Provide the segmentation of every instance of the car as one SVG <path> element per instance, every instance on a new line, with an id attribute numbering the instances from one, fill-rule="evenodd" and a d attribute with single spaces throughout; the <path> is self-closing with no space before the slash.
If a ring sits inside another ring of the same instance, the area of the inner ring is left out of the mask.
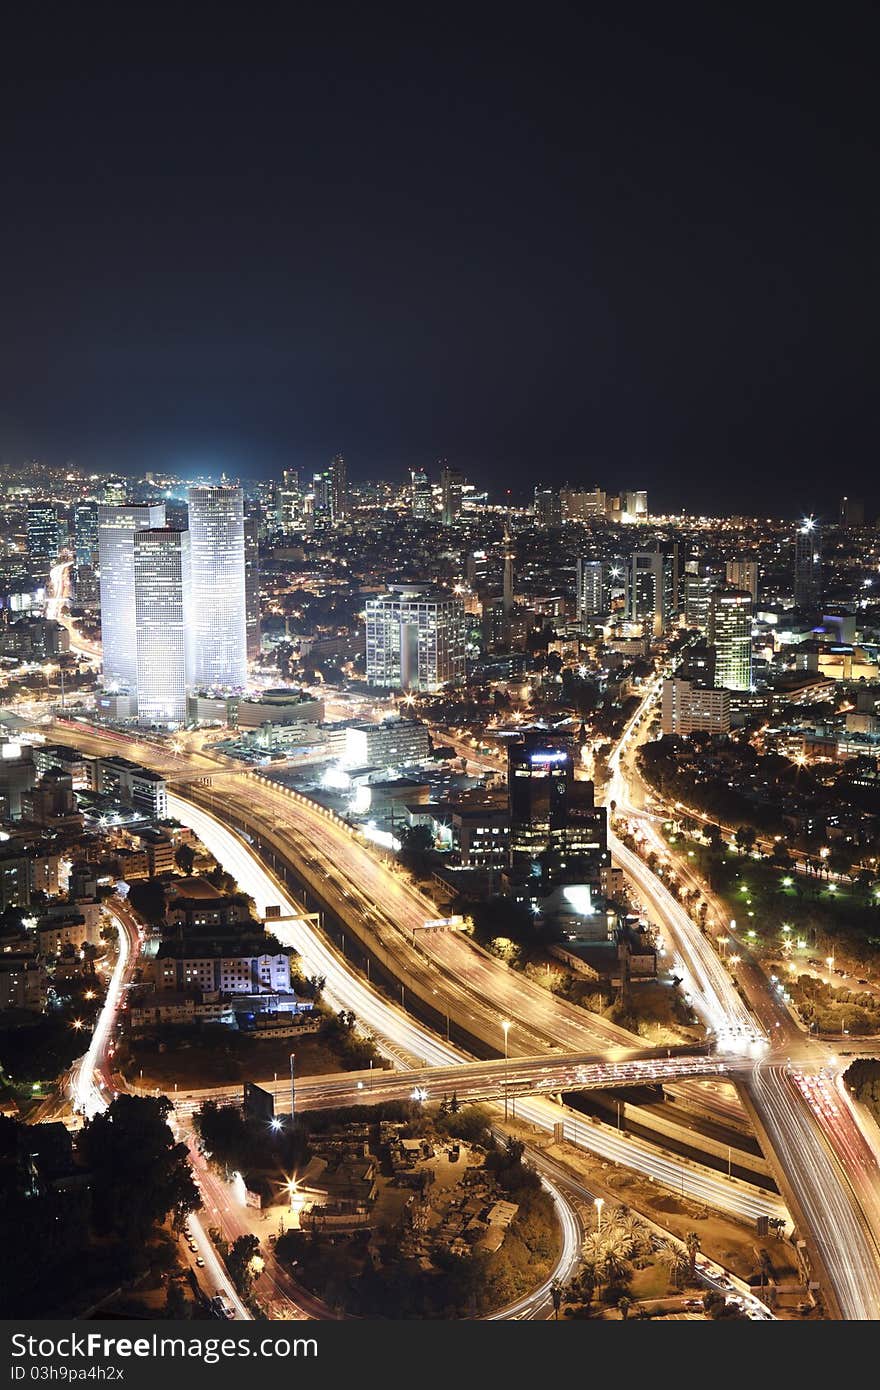
<path id="1" fill-rule="evenodd" d="M 688 1298 L 684 1300 L 684 1307 L 688 1309 L 703 1309 L 703 1300 L 698 1298 Z"/>
<path id="2" fill-rule="evenodd" d="M 863 986 L 869 985 L 869 981 L 863 978 L 857 979 L 857 983 Z"/>
<path id="3" fill-rule="evenodd" d="M 198 1257 L 195 1262 L 196 1266 L 199 1268 L 205 1268 L 205 1262 L 202 1257 Z"/>
<path id="4" fill-rule="evenodd" d="M 191 1252 L 196 1253 L 198 1252 L 198 1247 L 194 1240 L 189 1241 L 189 1248 Z"/>

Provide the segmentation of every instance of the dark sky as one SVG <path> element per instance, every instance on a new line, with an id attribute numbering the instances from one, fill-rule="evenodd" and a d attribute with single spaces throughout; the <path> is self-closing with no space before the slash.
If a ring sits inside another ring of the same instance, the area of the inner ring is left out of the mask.
<path id="1" fill-rule="evenodd" d="M 0 78 L 0 460 L 33 456 L 100 467 L 210 469 L 260 476 L 289 463 L 312 469 L 342 449 L 354 477 L 392 475 L 447 455 L 478 481 L 525 494 L 537 479 L 648 487 L 657 503 L 692 509 L 830 513 L 841 490 L 863 496 L 880 512 L 876 400 L 877 244 L 876 31 L 867 6 L 802 6 L 530 5 L 521 22 L 504 6 L 288 6 L 278 26 L 241 5 L 225 30 L 207 6 L 184 28 L 162 7 L 70 7 L 66 30 L 44 9 L 39 31 L 3 34 Z"/>

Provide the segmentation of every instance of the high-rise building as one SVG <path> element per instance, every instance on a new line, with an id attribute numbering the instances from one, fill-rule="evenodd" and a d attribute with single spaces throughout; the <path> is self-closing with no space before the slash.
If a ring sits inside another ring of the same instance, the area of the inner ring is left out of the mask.
<path id="1" fill-rule="evenodd" d="M 748 591 L 751 595 L 753 604 L 757 604 L 759 571 L 757 560 L 736 560 L 727 562 L 725 569 L 727 583 L 735 588 Z"/>
<path id="2" fill-rule="evenodd" d="M 549 529 L 562 527 L 562 500 L 559 491 L 551 488 L 535 487 L 534 506 L 535 526 L 542 528 Z"/>
<path id="3" fill-rule="evenodd" d="M 259 577 L 259 522 L 256 516 L 246 516 L 244 523 L 245 569 L 246 652 L 248 660 L 254 660 L 260 655 L 261 635 L 260 592 Z"/>
<path id="4" fill-rule="evenodd" d="M 103 499 L 105 504 L 111 506 L 123 506 L 127 499 L 127 481 L 119 475 L 111 475 L 105 481 L 103 491 Z"/>
<path id="5" fill-rule="evenodd" d="M 194 688 L 223 691 L 243 689 L 247 678 L 247 633 L 243 494 L 239 485 L 191 487 L 188 492 L 191 571 L 192 684 Z"/>
<path id="6" fill-rule="evenodd" d="M 718 589 L 712 596 L 709 612 L 708 642 L 714 647 L 716 655 L 715 680 L 717 686 L 736 691 L 748 691 L 752 684 L 752 595 L 746 590 Z"/>
<path id="7" fill-rule="evenodd" d="M 180 724 L 185 722 L 189 668 L 188 617 L 190 602 L 190 538 L 188 533 L 164 528 L 136 530 L 133 536 L 133 559 L 138 717 L 140 724 Z"/>
<path id="8" fill-rule="evenodd" d="M 165 527 L 165 509 L 163 504 L 118 506 L 101 504 L 98 510 L 101 630 L 103 657 L 103 684 L 106 689 L 137 694 L 137 658 L 133 559 L 134 531 Z"/>
<path id="9" fill-rule="evenodd" d="M 442 525 L 447 526 L 452 526 L 460 515 L 462 504 L 463 477 L 460 471 L 444 463 L 441 470 Z"/>
<path id="10" fill-rule="evenodd" d="M 307 529 L 320 531 L 329 528 L 333 522 L 332 478 L 329 470 L 314 473 L 312 483 L 310 498 L 311 505 L 306 507 Z"/>
<path id="11" fill-rule="evenodd" d="M 388 593 L 366 600 L 366 661 L 368 682 L 376 686 L 435 692 L 443 686 L 461 684 L 465 675 L 465 611 L 462 599 L 433 587 L 411 584 L 392 584 Z"/>
<path id="12" fill-rule="evenodd" d="M 276 518 L 281 529 L 286 535 L 296 530 L 302 511 L 302 497 L 298 469 L 284 469 L 281 486 L 277 489 L 276 500 Z"/>
<path id="13" fill-rule="evenodd" d="M 36 579 L 44 581 L 48 579 L 51 568 L 57 562 L 59 553 L 59 525 L 58 516 L 54 505 L 50 503 L 35 503 L 27 507 L 27 545 L 29 565 L 32 576 Z"/>
<path id="14" fill-rule="evenodd" d="M 332 460 L 329 467 L 329 480 L 331 523 L 336 526 L 346 519 L 348 508 L 348 496 L 346 464 L 343 455 L 337 455 Z"/>
<path id="15" fill-rule="evenodd" d="M 98 504 L 92 500 L 77 504 L 74 508 L 74 546 L 76 563 L 78 567 L 83 565 L 97 568 L 98 558 Z"/>
<path id="16" fill-rule="evenodd" d="M 730 694 L 728 689 L 705 688 L 695 685 L 689 680 L 675 678 L 664 680 L 661 698 L 661 728 L 664 735 L 676 734 L 686 736 L 696 732 L 706 732 L 712 734 L 727 734 L 730 729 Z"/>
<path id="17" fill-rule="evenodd" d="M 860 527 L 864 525 L 865 511 L 863 500 L 842 496 L 840 503 L 839 517 L 841 525 L 845 527 Z"/>
<path id="18" fill-rule="evenodd" d="M 579 557 L 577 561 L 576 595 L 577 601 L 577 616 L 579 622 L 588 621 L 607 612 L 609 607 L 607 589 L 606 568 L 602 562 Z"/>
<path id="19" fill-rule="evenodd" d="M 810 608 L 820 603 L 822 590 L 822 555 L 821 536 L 819 524 L 811 517 L 804 519 L 795 536 L 794 582 L 794 594 L 795 604 L 799 607 Z"/>
<path id="20" fill-rule="evenodd" d="M 574 758 L 567 740 L 551 734 L 531 733 L 508 747 L 508 795 L 510 830 L 511 876 L 531 897 L 545 896 L 556 883 L 598 882 L 601 868 L 608 864 L 606 808 L 595 805 L 593 782 L 574 780 Z"/>
<path id="21" fill-rule="evenodd" d="M 653 551 L 634 551 L 629 559 L 627 577 L 627 616 L 630 620 L 644 623 L 647 632 L 655 637 L 661 636 L 672 617 L 677 601 L 676 586 L 675 557 L 666 555 L 658 549 Z"/>
<path id="22" fill-rule="evenodd" d="M 414 518 L 425 520 L 430 519 L 433 509 L 432 489 L 428 475 L 424 469 L 412 469 L 411 474 L 411 486 L 410 497 L 411 513 Z"/>
<path id="23" fill-rule="evenodd" d="M 643 490 L 633 490 L 624 492 L 621 498 L 622 508 L 622 520 L 631 523 L 639 523 L 648 521 L 648 514 L 647 493 Z"/>
<path id="24" fill-rule="evenodd" d="M 598 517 L 604 518 L 605 514 L 606 496 L 605 492 L 597 487 L 590 490 L 574 487 L 564 487 L 560 493 L 560 497 L 563 522 L 576 522 L 587 523 Z"/>
<path id="25" fill-rule="evenodd" d="M 705 635 L 708 631 L 710 602 L 713 593 L 718 587 L 719 581 L 717 575 L 703 575 L 688 573 L 684 574 L 684 624 L 686 628 L 696 630 Z"/>

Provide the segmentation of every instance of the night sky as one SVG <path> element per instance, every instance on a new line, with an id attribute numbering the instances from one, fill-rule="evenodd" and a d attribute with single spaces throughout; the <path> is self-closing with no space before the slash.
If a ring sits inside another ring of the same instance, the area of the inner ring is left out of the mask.
<path id="1" fill-rule="evenodd" d="M 395 476 L 445 455 L 478 482 L 526 497 L 537 479 L 649 488 L 652 503 L 691 510 L 834 513 L 840 491 L 867 498 L 871 516 L 880 510 L 876 398 L 877 249 L 876 32 L 868 7 L 697 6 L 530 6 L 521 22 L 502 6 L 290 7 L 280 28 L 238 6 L 239 25 L 223 28 L 200 6 L 204 27 L 181 28 L 162 7 L 69 7 L 63 30 L 48 10 L 39 31 L 4 34 L 0 67 L 0 461 L 31 457 L 132 472 L 150 467 L 264 476 L 287 464 L 313 469 L 343 450 L 353 477 Z"/>

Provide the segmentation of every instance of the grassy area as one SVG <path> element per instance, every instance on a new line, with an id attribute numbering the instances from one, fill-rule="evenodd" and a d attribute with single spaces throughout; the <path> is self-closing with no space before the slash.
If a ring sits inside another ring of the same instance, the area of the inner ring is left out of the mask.
<path id="1" fill-rule="evenodd" d="M 291 1051 L 295 1052 L 296 1071 L 300 1076 L 319 1075 L 353 1068 L 344 1051 L 314 1034 L 292 1039 L 253 1040 L 231 1029 L 222 1028 L 222 1036 L 214 1036 L 218 1029 L 179 1030 L 187 1035 L 178 1040 L 159 1043 L 151 1039 L 135 1039 L 131 1041 L 129 1059 L 125 1065 L 125 1074 L 132 1082 L 168 1093 L 177 1085 L 179 1091 L 222 1085 L 240 1085 L 247 1079 L 272 1088 L 277 1073 L 279 1087 L 288 1084 Z M 376 1060 L 376 1067 L 384 1065 L 381 1060 Z"/>

